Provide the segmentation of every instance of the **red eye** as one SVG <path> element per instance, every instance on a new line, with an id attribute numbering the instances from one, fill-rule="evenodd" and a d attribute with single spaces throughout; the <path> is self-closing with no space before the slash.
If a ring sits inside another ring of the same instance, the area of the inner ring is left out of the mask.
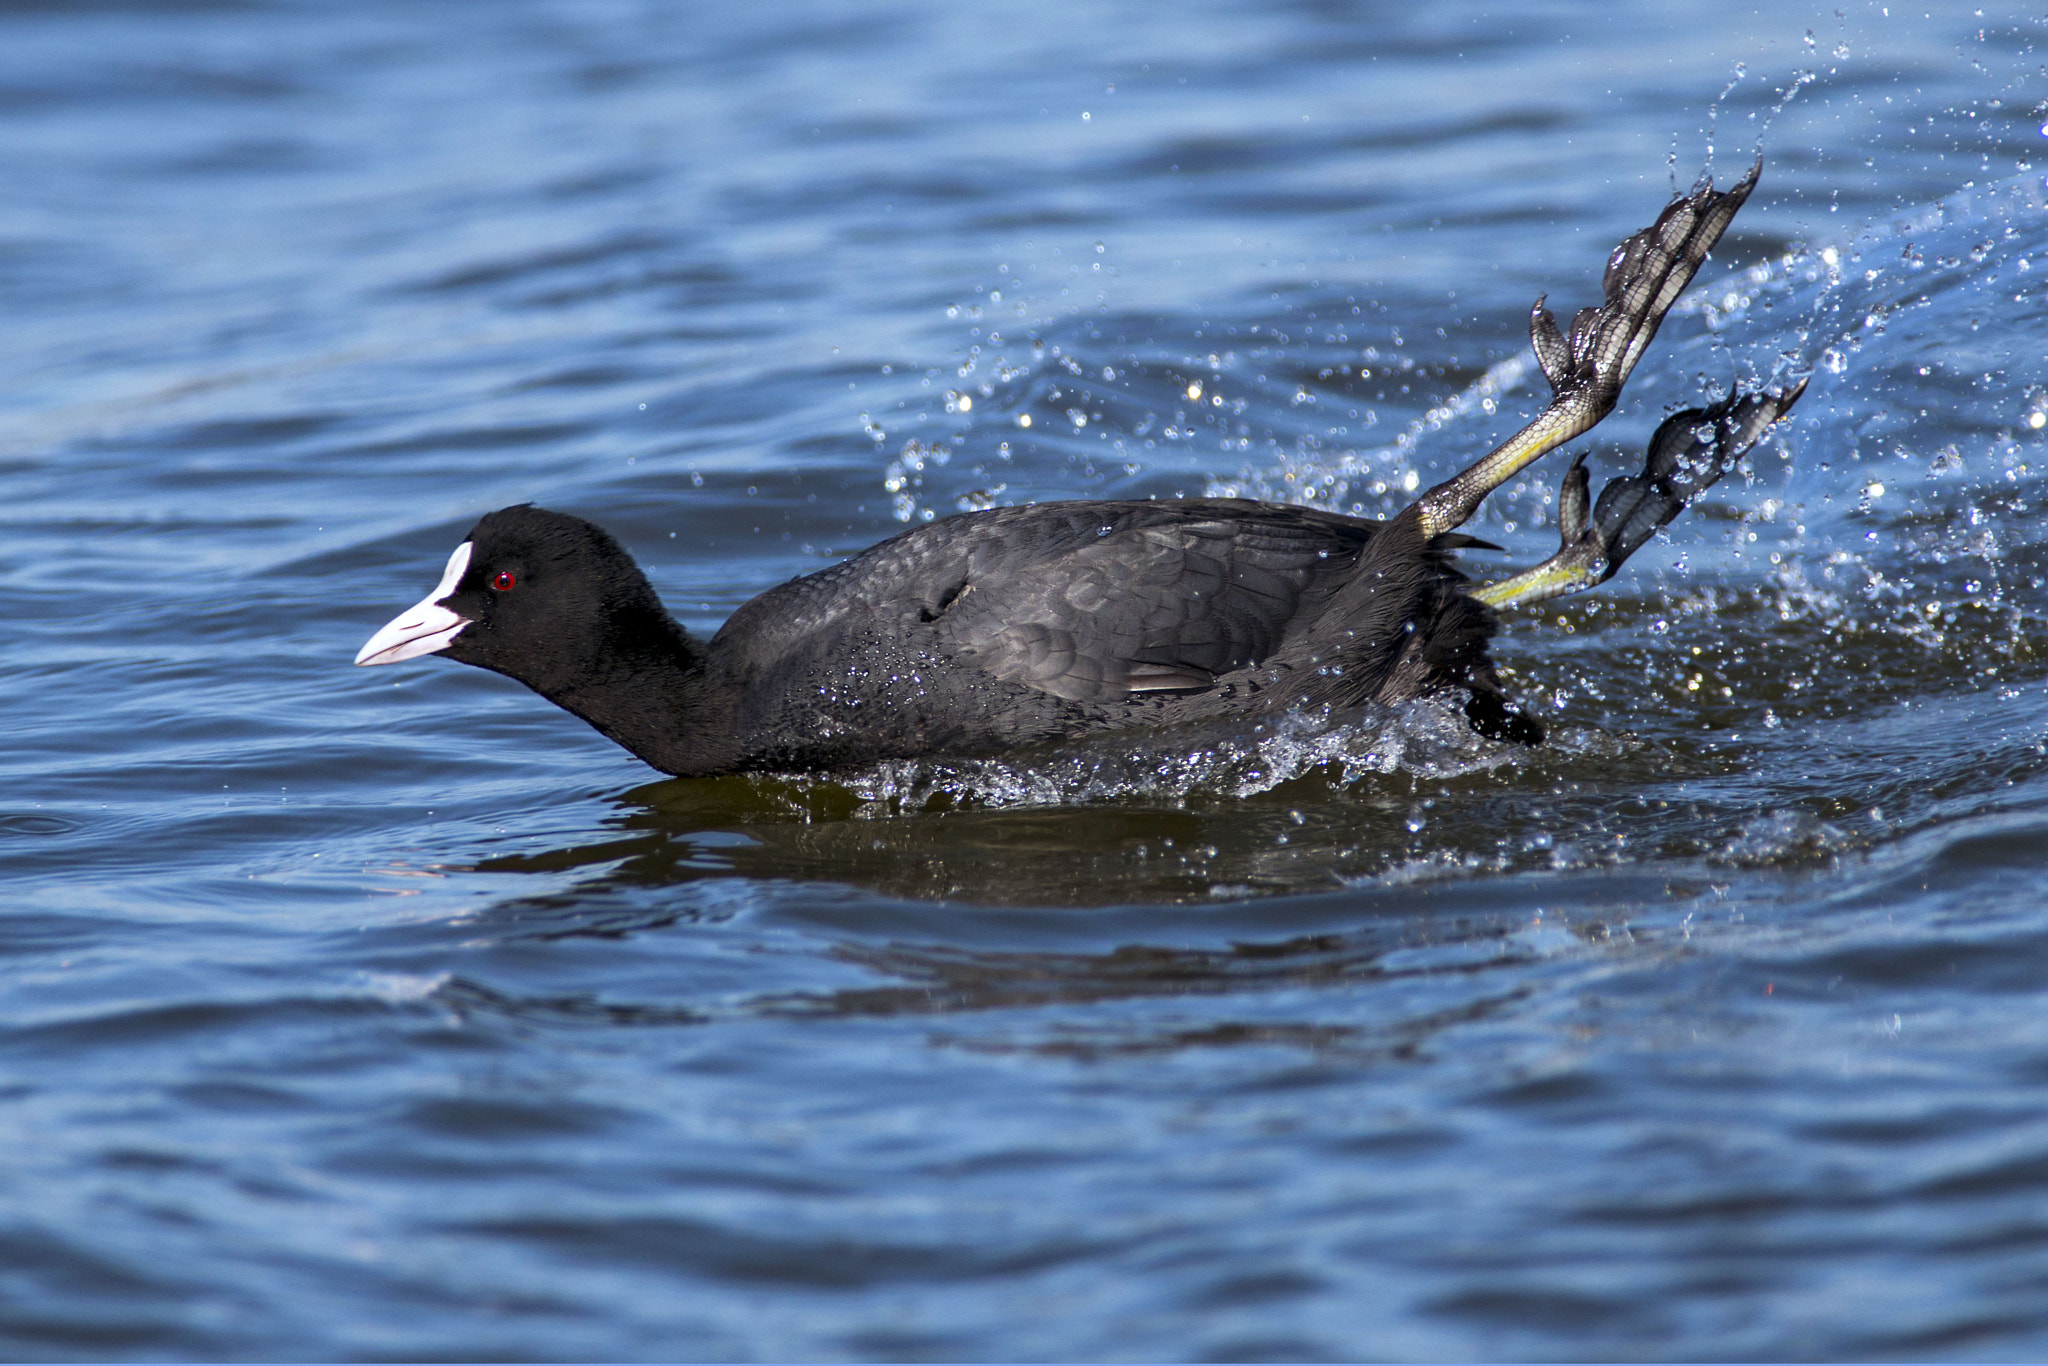
<path id="1" fill-rule="evenodd" d="M 508 571 L 500 571 L 491 579 L 491 585 L 494 590 L 501 592 L 508 591 L 515 587 L 516 583 L 515 575 Z"/>

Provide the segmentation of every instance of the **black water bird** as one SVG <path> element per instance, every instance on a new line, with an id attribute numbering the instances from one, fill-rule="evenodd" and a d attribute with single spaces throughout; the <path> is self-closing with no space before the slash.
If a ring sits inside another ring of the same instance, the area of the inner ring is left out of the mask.
<path id="1" fill-rule="evenodd" d="M 522 505 L 487 514 L 454 552 L 434 592 L 370 638 L 355 662 L 383 665 L 435 652 L 516 678 L 661 770 L 679 775 L 844 768 L 893 757 L 990 755 L 1054 741 L 1441 695 L 1460 698 L 1474 728 L 1497 739 L 1537 743 L 1543 733 L 1508 700 L 1486 652 L 1499 610 L 1596 585 L 1742 455 L 1798 398 L 1804 382 L 1675 414 L 1657 430 L 1642 473 L 1613 480 L 1592 505 L 1582 457 L 1567 470 L 1558 505 L 1564 545 L 1548 562 L 1481 589 L 1451 565 L 1451 552 L 1483 543 L 1456 532 L 1495 487 L 1604 418 L 1666 314 L 1754 186 L 1761 163 L 1725 192 L 1705 179 L 1612 253 L 1603 281 L 1604 305 L 1579 311 L 1567 336 L 1539 299 L 1530 318 L 1533 350 L 1555 394 L 1542 414 L 1502 446 L 1386 521 L 1238 499 L 1052 502 L 962 514 L 908 530 L 838 564 L 771 589 L 742 606 L 709 641 L 696 640 L 671 617 L 629 554 L 601 528 L 570 515 Z"/>

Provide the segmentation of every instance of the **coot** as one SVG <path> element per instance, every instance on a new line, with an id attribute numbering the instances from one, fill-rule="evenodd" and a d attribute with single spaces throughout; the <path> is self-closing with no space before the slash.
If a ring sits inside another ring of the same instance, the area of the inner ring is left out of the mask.
<path id="1" fill-rule="evenodd" d="M 1663 318 L 1754 186 L 1762 163 L 1724 192 L 1707 177 L 1614 251 L 1604 276 L 1604 305 L 1579 311 L 1567 336 L 1539 298 L 1531 314 L 1532 345 L 1555 397 L 1535 420 L 1499 448 L 1386 521 L 1237 499 L 1058 502 L 972 512 L 913 528 L 827 569 L 779 585 L 743 605 L 707 643 L 693 638 L 667 612 L 635 562 L 605 530 L 574 516 L 522 504 L 486 515 L 454 552 L 433 592 L 366 642 L 355 662 L 384 665 L 435 652 L 516 678 L 656 767 L 676 775 L 830 769 L 917 755 L 983 756 L 1064 739 L 1448 694 L 1484 735 L 1537 744 L 1542 730 L 1510 703 L 1486 653 L 1498 609 L 1596 585 L 1746 451 L 1798 398 L 1804 382 L 1674 414 L 1655 434 L 1642 473 L 1613 480 L 1592 504 L 1582 457 L 1567 471 L 1558 503 L 1564 546 L 1546 563 L 1480 590 L 1451 564 L 1451 551 L 1486 544 L 1456 532 L 1495 487 L 1604 418 Z"/>

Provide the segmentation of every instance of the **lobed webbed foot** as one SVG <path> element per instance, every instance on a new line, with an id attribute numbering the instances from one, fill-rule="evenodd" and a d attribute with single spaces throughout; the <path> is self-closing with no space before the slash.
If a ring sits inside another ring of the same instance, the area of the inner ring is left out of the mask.
<path id="1" fill-rule="evenodd" d="M 1590 429 L 1612 411 L 1623 386 L 1667 314 L 1758 182 L 1761 159 L 1729 190 L 1717 191 L 1706 176 L 1688 193 L 1674 197 L 1651 226 L 1631 236 L 1612 252 L 1603 277 L 1603 305 L 1578 311 L 1567 337 L 1540 297 L 1531 312 L 1531 340 L 1538 362 L 1553 389 L 1553 400 L 1536 419 L 1479 462 L 1426 492 L 1416 503 L 1425 535 L 1438 535 L 1464 524 L 1489 494 L 1530 463 Z"/>
<path id="2" fill-rule="evenodd" d="M 1589 481 L 1582 454 L 1567 470 L 1560 489 L 1559 518 L 1562 546 L 1557 554 L 1539 565 L 1471 595 L 1497 609 L 1534 603 L 1602 584 L 1663 526 L 1724 475 L 1797 401 L 1808 384 L 1804 378 L 1786 388 L 1747 393 L 1738 389 L 1710 408 L 1684 410 L 1668 418 L 1652 436 L 1642 473 L 1612 479 L 1589 509 Z"/>

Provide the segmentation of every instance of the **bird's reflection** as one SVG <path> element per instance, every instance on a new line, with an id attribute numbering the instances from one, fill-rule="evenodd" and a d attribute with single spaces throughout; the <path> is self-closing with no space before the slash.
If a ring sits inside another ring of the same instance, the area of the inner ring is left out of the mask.
<path id="1" fill-rule="evenodd" d="M 1143 798 L 1063 806 L 974 807 L 941 794 L 893 809 L 831 783 L 796 784 L 756 778 L 681 780 L 644 787 L 622 796 L 610 838 L 538 852 L 496 856 L 469 865 L 480 873 L 561 873 L 589 870 L 579 887 L 675 887 L 716 879 L 838 884 L 911 901 L 1082 908 L 1129 904 L 1191 903 L 1329 889 L 1429 852 L 1413 814 L 1418 800 L 1412 780 L 1345 789 L 1338 773 L 1313 771 L 1254 796 L 1158 802 Z"/>

